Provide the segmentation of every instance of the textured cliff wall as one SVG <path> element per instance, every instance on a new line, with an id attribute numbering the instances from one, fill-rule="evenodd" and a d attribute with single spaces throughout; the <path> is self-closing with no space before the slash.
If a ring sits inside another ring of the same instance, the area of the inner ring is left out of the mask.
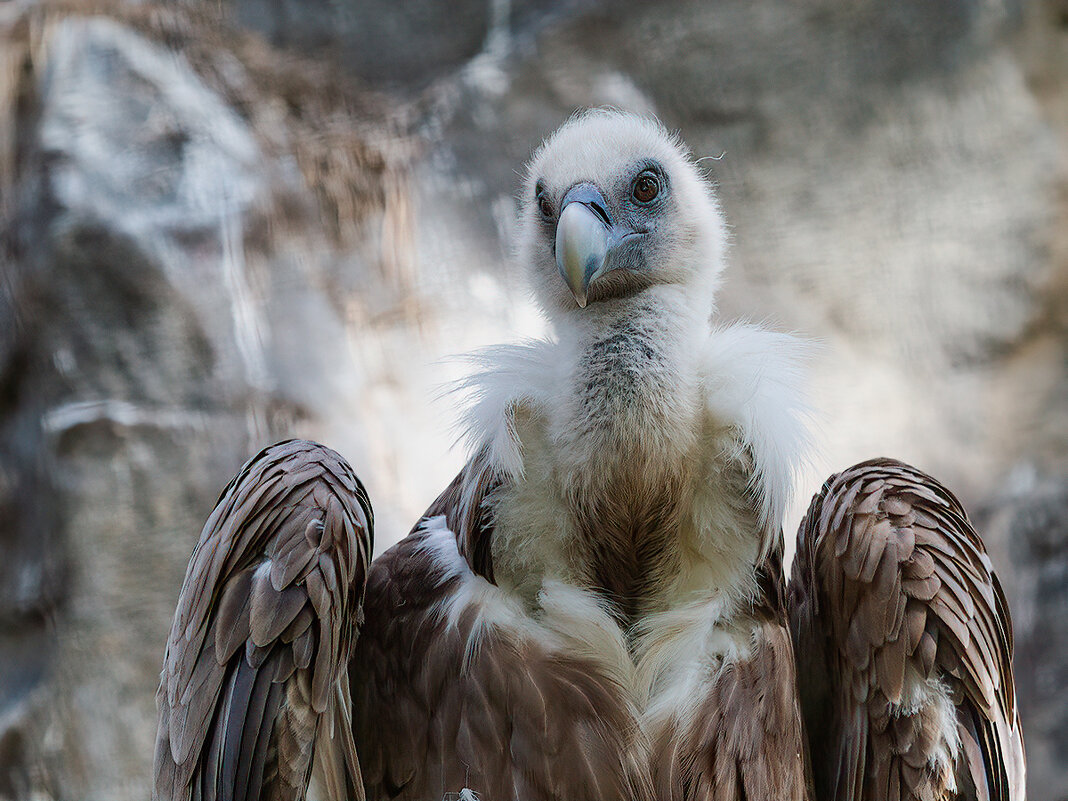
<path id="1" fill-rule="evenodd" d="M 235 1 L 230 5 L 21 5 L 0 9 L 0 270 L 0 797 L 145 798 L 155 722 L 153 695 L 166 632 L 188 554 L 220 487 L 250 453 L 284 435 L 313 436 L 341 450 L 364 476 L 377 510 L 379 547 L 399 538 L 457 467 L 448 402 L 433 401 L 439 385 L 463 369 L 442 356 L 543 330 L 518 272 L 508 261 L 517 168 L 540 139 L 580 105 L 611 104 L 657 114 L 689 142 L 719 187 L 735 242 L 720 302 L 722 316 L 761 319 L 822 341 L 811 383 L 822 414 L 821 449 L 800 493 L 804 502 L 827 472 L 882 453 L 913 461 L 955 487 L 983 524 L 1013 600 L 1033 799 L 1068 799 L 1068 699 L 1065 695 L 1068 453 L 1068 12 L 1058 3 L 739 1 L 668 3 L 466 0 L 443 15 L 441 3 Z"/>

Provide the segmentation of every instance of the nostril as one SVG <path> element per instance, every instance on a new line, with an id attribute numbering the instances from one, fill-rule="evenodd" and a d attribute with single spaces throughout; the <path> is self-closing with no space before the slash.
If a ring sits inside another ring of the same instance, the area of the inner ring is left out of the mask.
<path id="1" fill-rule="evenodd" d="M 602 205 L 594 201 L 589 201 L 588 205 L 597 215 L 607 227 L 610 227 L 612 223 L 607 211 Z"/>
<path id="2" fill-rule="evenodd" d="M 608 229 L 612 227 L 612 217 L 608 209 L 608 204 L 604 194 L 593 184 L 589 182 L 582 182 L 572 186 L 565 194 L 560 205 L 560 210 L 572 203 L 579 203 L 589 208 Z"/>

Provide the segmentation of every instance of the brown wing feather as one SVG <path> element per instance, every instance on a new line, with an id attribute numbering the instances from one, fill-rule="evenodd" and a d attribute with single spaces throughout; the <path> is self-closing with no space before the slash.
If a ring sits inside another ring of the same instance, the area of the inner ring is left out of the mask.
<path id="1" fill-rule="evenodd" d="M 355 736 L 368 798 L 419 801 L 452 797 L 466 787 L 485 799 L 519 798 L 530 801 L 566 798 L 645 801 L 652 798 L 643 770 L 633 763 L 637 726 L 623 690 L 589 659 L 562 652 L 532 630 L 535 626 L 480 575 L 474 574 L 455 548 L 444 557 L 454 533 L 440 527 L 435 533 L 419 530 L 375 560 L 368 583 L 365 625 L 350 664 Z"/>
<path id="2" fill-rule="evenodd" d="M 673 801 L 704 799 L 708 801 L 741 801 L 745 799 L 779 799 L 783 801 L 807 801 L 812 798 L 807 748 L 797 693 L 795 655 L 784 612 L 780 533 L 758 575 L 761 591 L 749 618 L 751 629 L 748 652 L 718 669 L 701 700 L 679 725 L 665 728 L 653 746 L 652 766 L 658 799 Z"/>
<path id="3" fill-rule="evenodd" d="M 276 444 L 251 459 L 225 489 L 202 532 L 187 569 L 168 643 L 157 700 L 160 716 L 155 758 L 154 799 L 304 798 L 311 767 L 316 728 L 348 697 L 343 674 L 360 619 L 372 541 L 373 516 L 366 492 L 348 465 L 337 453 L 314 443 L 296 440 Z M 362 790 L 350 737 L 320 737 L 321 747 L 340 750 L 342 758 L 333 760 L 335 774 L 341 764 L 349 779 L 332 777 L 334 783 Z"/>
<path id="4" fill-rule="evenodd" d="M 847 801 L 972 798 L 988 801 L 1021 801 L 1024 797 L 1023 748 L 1013 685 L 1011 624 L 1005 598 L 982 543 L 957 499 L 932 477 L 899 462 L 882 459 L 860 464 L 828 480 L 801 525 L 789 592 L 792 628 L 798 654 L 801 694 L 811 745 L 817 797 Z"/>
<path id="5" fill-rule="evenodd" d="M 423 520 L 440 515 L 445 516 L 448 528 L 456 534 L 459 551 L 475 573 L 494 583 L 493 565 L 491 552 L 492 532 L 491 514 L 486 502 L 502 485 L 503 479 L 490 460 L 488 449 L 483 448 L 473 456 L 445 490 L 438 497 L 423 516 Z"/>
<path id="6" fill-rule="evenodd" d="M 793 650 L 786 626 L 767 620 L 755 626 L 750 655 L 723 669 L 694 714 L 681 729 L 665 731 L 663 739 L 654 744 L 653 768 L 657 781 L 657 797 L 666 801 L 705 799 L 712 801 L 739 801 L 743 799 L 782 799 L 786 801 L 807 801 L 809 794 L 804 736 L 795 688 Z"/>

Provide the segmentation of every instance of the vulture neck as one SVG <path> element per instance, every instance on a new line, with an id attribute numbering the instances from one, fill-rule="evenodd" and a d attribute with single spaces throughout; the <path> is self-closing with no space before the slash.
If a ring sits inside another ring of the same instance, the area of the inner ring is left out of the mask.
<path id="1" fill-rule="evenodd" d="M 613 443 L 624 448 L 629 459 L 639 452 L 652 457 L 669 455 L 671 448 L 661 437 L 678 435 L 692 428 L 701 342 L 708 336 L 709 309 L 697 310 L 679 286 L 662 286 L 648 289 L 632 297 L 599 302 L 570 317 L 558 330 L 563 352 L 569 355 L 566 412 L 570 414 L 569 437 L 578 440 L 592 439 L 598 447 L 591 460 L 611 454 Z"/>
<path id="2" fill-rule="evenodd" d="M 689 507 L 693 472 L 702 416 L 696 367 L 702 339 L 707 335 L 708 311 L 698 312 L 680 287 L 657 287 L 630 298 L 599 302 L 578 313 L 560 333 L 561 344 L 572 359 L 560 414 L 555 423 L 562 493 L 573 520 L 572 556 L 586 585 L 602 591 L 625 623 L 658 606 L 653 593 L 678 566 L 679 520 Z"/>

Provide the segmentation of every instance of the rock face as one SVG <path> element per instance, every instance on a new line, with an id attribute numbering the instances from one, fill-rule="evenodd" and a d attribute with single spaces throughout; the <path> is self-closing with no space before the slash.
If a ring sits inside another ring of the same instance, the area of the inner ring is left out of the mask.
<path id="1" fill-rule="evenodd" d="M 300 112 L 329 127 L 328 113 L 309 102 L 272 117 L 271 103 L 286 100 L 281 91 L 261 92 L 254 71 L 223 48 L 206 60 L 192 45 L 180 54 L 159 42 L 208 35 L 205 20 L 140 11 L 114 17 L 32 12 L 7 31 L 18 85 L 7 111 L 16 116 L 4 211 L 9 215 L 4 358 L 3 480 L 3 589 L 0 593 L 0 797 L 145 798 L 154 736 L 154 679 L 184 566 L 203 520 L 224 482 L 251 453 L 284 436 L 302 433 L 336 442 L 358 463 L 367 457 L 359 428 L 342 417 L 358 415 L 366 372 L 346 320 L 349 296 L 375 297 L 379 314 L 393 314 L 395 292 L 380 272 L 381 229 L 394 224 L 383 197 L 393 180 L 383 154 L 348 125 L 350 164 L 315 163 L 322 200 L 310 190 L 299 168 L 313 146 L 287 141 L 303 131 L 286 116 Z M 320 207 L 333 210 L 333 227 L 308 222 Z M 239 112 L 241 101 L 265 104 L 257 113 Z M 364 246 L 340 246 L 342 232 Z M 382 283 L 364 294 L 359 282 Z M 358 275 L 339 275 L 342 261 Z M 341 142 L 330 155 L 346 155 Z"/>
<path id="2" fill-rule="evenodd" d="M 367 484 L 377 511 L 379 550 L 402 535 L 462 461 L 451 443 L 449 404 L 431 402 L 441 384 L 464 369 L 440 357 L 543 331 L 517 270 L 508 262 L 517 168 L 537 142 L 580 105 L 611 104 L 657 114 L 703 156 L 734 229 L 733 253 L 720 300 L 722 316 L 765 319 L 823 342 L 812 369 L 822 448 L 804 482 L 792 523 L 825 474 L 863 458 L 892 454 L 938 475 L 978 513 L 1014 604 L 1033 800 L 1068 799 L 1068 703 L 1060 692 L 1068 644 L 1060 641 L 1066 591 L 1064 499 L 1068 486 L 1068 233 L 1064 166 L 1068 152 L 1068 32 L 1056 3 L 725 1 L 717 4 L 500 0 L 444 3 L 233 1 L 220 21 L 218 5 L 23 6 L 0 11 L 0 259 L 0 798 L 145 798 L 155 723 L 153 696 L 165 639 L 188 554 L 220 487 L 249 455 L 276 439 L 296 435 L 322 439 L 348 456 Z"/>
<path id="3" fill-rule="evenodd" d="M 1068 682 L 1068 630 L 1063 623 L 1068 615 L 1068 488 L 1063 481 L 1022 468 L 1014 472 L 997 498 L 981 510 L 980 522 L 987 537 L 998 543 L 1002 564 L 1011 565 L 1006 580 L 1014 621 L 1016 640 L 1015 667 L 1022 716 L 1027 730 L 1027 758 L 1032 797 L 1059 799 L 1068 798 L 1068 777 L 1063 766 L 1068 765 L 1068 717 L 1065 713 L 1064 688 Z"/>

